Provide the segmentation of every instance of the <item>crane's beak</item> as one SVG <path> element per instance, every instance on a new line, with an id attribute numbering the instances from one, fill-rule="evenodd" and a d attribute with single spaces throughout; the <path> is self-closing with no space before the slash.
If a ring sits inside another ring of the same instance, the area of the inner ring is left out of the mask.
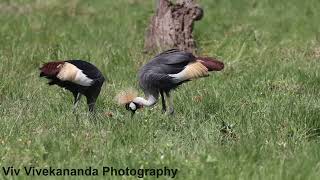
<path id="1" fill-rule="evenodd" d="M 135 114 L 135 111 L 131 111 L 131 118 L 133 118 Z"/>

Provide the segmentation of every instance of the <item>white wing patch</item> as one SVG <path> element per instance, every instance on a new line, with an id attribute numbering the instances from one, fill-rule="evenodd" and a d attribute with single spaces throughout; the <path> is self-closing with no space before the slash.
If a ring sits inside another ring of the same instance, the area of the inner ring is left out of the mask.
<path id="1" fill-rule="evenodd" d="M 83 70 L 78 70 L 78 71 L 75 78 L 72 82 L 73 82 L 80 85 L 85 86 L 90 86 L 92 84 L 93 80 L 87 77 L 82 71 Z"/>
<path id="2" fill-rule="evenodd" d="M 83 72 L 83 71 L 78 68 L 74 65 L 70 63 L 66 62 L 65 62 L 59 73 L 57 74 L 57 78 L 58 78 L 63 81 L 70 81 L 79 85 L 85 86 L 89 86 L 92 84 L 93 80 L 87 77 Z"/>
<path id="3" fill-rule="evenodd" d="M 201 77 L 208 76 L 208 70 L 202 63 L 198 62 L 193 62 L 191 63 L 190 63 L 180 72 L 176 74 L 169 74 L 169 76 L 174 77 L 174 78 L 176 82 L 180 82 L 183 81 L 197 78 Z"/>

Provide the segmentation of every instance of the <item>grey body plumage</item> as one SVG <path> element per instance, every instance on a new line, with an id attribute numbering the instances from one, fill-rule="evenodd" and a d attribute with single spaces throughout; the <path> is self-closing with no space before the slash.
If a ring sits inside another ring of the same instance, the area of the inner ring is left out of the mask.
<path id="1" fill-rule="evenodd" d="M 190 53 L 181 51 L 176 49 L 172 49 L 164 52 L 160 54 L 155 57 L 149 62 L 142 67 L 139 72 L 139 84 L 142 89 L 146 95 L 155 95 L 156 98 L 161 91 L 170 93 L 170 90 L 175 89 L 179 85 L 183 83 L 176 83 L 173 78 L 168 74 L 175 74 L 181 72 L 189 62 L 195 61 L 195 57 Z"/>
<path id="2" fill-rule="evenodd" d="M 184 82 L 177 82 L 168 74 L 176 74 L 182 71 L 188 64 L 196 59 L 192 53 L 185 52 L 175 49 L 171 49 L 160 54 L 156 56 L 150 61 L 141 68 L 139 72 L 139 84 L 142 89 L 147 97 L 151 95 L 156 99 L 161 95 L 162 105 L 162 111 L 166 113 L 167 109 L 165 99 L 166 98 L 171 98 L 170 91 L 178 87 L 178 86 Z M 170 106 L 168 113 L 171 114 L 174 112 L 172 100 L 169 101 Z"/>

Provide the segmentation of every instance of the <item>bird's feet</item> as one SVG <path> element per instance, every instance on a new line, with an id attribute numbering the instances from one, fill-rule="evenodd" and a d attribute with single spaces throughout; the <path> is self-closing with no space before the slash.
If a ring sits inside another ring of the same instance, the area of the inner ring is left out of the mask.
<path id="1" fill-rule="evenodd" d="M 77 108 L 75 106 L 72 110 L 73 115 L 74 114 L 77 114 Z"/>
<path id="2" fill-rule="evenodd" d="M 172 108 L 168 108 L 170 109 L 166 112 L 167 114 L 168 115 L 173 115 L 174 113 L 174 109 Z"/>

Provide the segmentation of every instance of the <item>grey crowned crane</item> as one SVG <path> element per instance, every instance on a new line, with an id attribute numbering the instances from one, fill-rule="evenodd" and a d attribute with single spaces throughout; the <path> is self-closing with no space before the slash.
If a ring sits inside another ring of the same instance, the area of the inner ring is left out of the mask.
<path id="1" fill-rule="evenodd" d="M 40 77 L 44 77 L 50 80 L 48 83 L 50 85 L 57 85 L 68 90 L 73 93 L 74 99 L 74 104 L 73 111 L 75 112 L 77 106 L 83 94 L 86 98 L 90 113 L 94 111 L 95 104 L 101 90 L 101 88 L 105 80 L 104 76 L 102 74 L 97 67 L 88 62 L 80 60 L 68 60 L 66 61 L 61 61 L 49 62 L 43 65 L 40 69 Z"/>
<path id="2" fill-rule="evenodd" d="M 137 93 L 131 91 L 118 94 L 117 99 L 119 104 L 125 105 L 127 110 L 131 110 L 133 115 L 136 110 L 144 106 L 152 106 L 157 103 L 158 98 L 160 93 L 162 101 L 162 111 L 172 115 L 174 111 L 172 95 L 169 93 L 180 85 L 193 79 L 204 77 L 209 75 L 209 71 L 221 71 L 224 67 L 223 63 L 213 58 L 207 57 L 197 57 L 190 53 L 182 51 L 176 49 L 172 49 L 164 52 L 156 56 L 150 61 L 141 68 L 139 72 L 139 84 L 141 88 L 144 92 L 146 98 L 142 97 L 137 97 Z M 165 100 L 167 99 L 169 104 L 169 109 L 167 110 L 166 104 Z"/>

